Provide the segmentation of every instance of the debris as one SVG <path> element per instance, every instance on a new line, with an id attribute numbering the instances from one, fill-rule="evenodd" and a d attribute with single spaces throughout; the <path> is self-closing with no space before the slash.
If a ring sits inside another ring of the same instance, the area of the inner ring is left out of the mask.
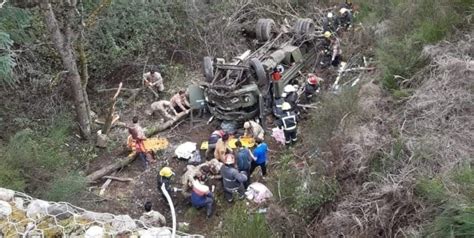
<path id="1" fill-rule="evenodd" d="M 130 182 L 134 180 L 131 178 L 124 178 L 112 176 L 105 176 L 102 178 L 114 180 L 122 182 Z"/>
<path id="2" fill-rule="evenodd" d="M 175 150 L 175 155 L 179 158 L 188 160 L 192 158 L 194 153 L 196 150 L 196 143 L 192 142 L 187 142 L 180 144 Z"/>

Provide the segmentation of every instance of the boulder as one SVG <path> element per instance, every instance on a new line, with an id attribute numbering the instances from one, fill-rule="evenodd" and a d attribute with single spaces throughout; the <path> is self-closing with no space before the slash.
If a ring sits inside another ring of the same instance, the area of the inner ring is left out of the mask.
<path id="1" fill-rule="evenodd" d="M 85 238 L 100 238 L 104 237 L 104 229 L 102 227 L 96 226 L 91 226 L 91 227 L 87 229 L 84 235 Z"/>
<path id="2" fill-rule="evenodd" d="M 58 219 L 63 220 L 61 219 L 66 219 L 72 216 L 74 211 L 74 208 L 66 204 L 52 204 L 54 205 L 50 205 L 47 209 L 48 214 L 55 216 Z"/>
<path id="3" fill-rule="evenodd" d="M 107 223 L 111 222 L 114 218 L 112 214 L 104 213 L 99 213 L 95 212 L 85 211 L 86 212 L 82 213 L 80 217 L 87 220 L 92 221 L 96 221 L 100 222 Z"/>
<path id="4" fill-rule="evenodd" d="M 48 208 L 51 205 L 47 202 L 42 200 L 37 199 L 30 202 L 30 204 L 28 205 L 26 213 L 29 218 L 34 218 L 38 216 L 41 217 L 47 214 Z"/>
<path id="5" fill-rule="evenodd" d="M 3 219 L 9 216 L 12 212 L 12 208 L 10 204 L 8 202 L 4 201 L 0 201 L 0 219 Z"/>
<path id="6" fill-rule="evenodd" d="M 126 231 L 131 231 L 136 229 L 137 227 L 136 223 L 135 222 L 130 216 L 126 215 L 118 215 L 112 220 L 111 224 L 112 228 L 112 232 L 120 234 Z"/>
<path id="7" fill-rule="evenodd" d="M 13 190 L 2 188 L 0 188 L 0 200 L 5 201 L 11 201 L 14 197 L 15 192 Z"/>
<path id="8" fill-rule="evenodd" d="M 14 200 L 15 205 L 17 209 L 21 210 L 25 210 L 24 205 L 24 201 L 23 199 L 19 197 L 15 197 Z"/>
<path id="9" fill-rule="evenodd" d="M 140 230 L 138 231 L 139 235 L 140 238 L 146 238 L 165 237 L 171 237 L 172 233 L 168 228 L 151 228 L 147 230 Z"/>

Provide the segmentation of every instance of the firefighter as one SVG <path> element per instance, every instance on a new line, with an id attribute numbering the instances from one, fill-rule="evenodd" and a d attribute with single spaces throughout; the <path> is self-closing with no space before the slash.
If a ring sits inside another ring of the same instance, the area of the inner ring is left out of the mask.
<path id="1" fill-rule="evenodd" d="M 335 32 L 339 26 L 339 18 L 334 16 L 335 15 L 331 12 L 329 12 L 325 18 L 323 20 L 323 31 L 326 32 L 326 31 L 331 32 Z"/>
<path id="2" fill-rule="evenodd" d="M 312 98 L 315 93 L 319 92 L 320 87 L 320 83 L 321 81 L 322 83 L 323 79 L 318 77 L 314 74 L 310 73 L 308 76 L 307 81 L 304 87 L 304 93 L 305 99 L 307 103 L 310 103 Z"/>
<path id="3" fill-rule="evenodd" d="M 285 137 L 285 144 L 288 145 L 297 141 L 297 116 L 295 112 L 291 110 L 292 108 L 290 104 L 285 102 L 282 106 L 282 111 L 283 109 L 284 113 L 282 117 L 277 123 L 279 127 L 279 128 L 283 129 Z"/>
<path id="4" fill-rule="evenodd" d="M 245 198 L 245 193 L 244 184 L 248 179 L 248 174 L 244 171 L 239 172 L 234 166 L 235 160 L 234 156 L 231 152 L 225 155 L 225 159 L 224 163 L 226 165 L 221 167 L 221 175 L 223 180 L 224 196 L 227 202 L 231 203 L 233 200 L 233 194 L 238 193 L 240 198 Z"/>
<path id="5" fill-rule="evenodd" d="M 273 111 L 273 115 L 274 113 L 275 117 L 280 118 L 283 113 L 282 109 L 281 108 L 283 103 L 285 102 L 284 99 L 279 96 L 276 96 L 274 102 Z"/>
<path id="6" fill-rule="evenodd" d="M 284 93 L 281 95 L 284 97 L 284 101 L 290 104 L 292 108 L 296 111 L 297 107 L 297 103 L 298 97 L 297 91 L 294 85 L 286 85 L 284 88 Z"/>

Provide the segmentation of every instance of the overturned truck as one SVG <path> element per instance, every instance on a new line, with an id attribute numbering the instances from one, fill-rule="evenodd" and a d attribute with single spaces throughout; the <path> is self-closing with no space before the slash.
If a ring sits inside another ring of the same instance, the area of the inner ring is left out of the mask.
<path id="1" fill-rule="evenodd" d="M 284 86 L 290 83 L 294 83 L 301 75 L 301 70 L 308 66 L 314 66 L 318 60 L 318 49 L 323 40 L 321 38 L 321 32 L 317 31 L 312 19 L 298 19 L 292 27 L 285 26 L 277 27 L 273 19 L 259 19 L 255 28 L 258 48 L 252 52 L 248 50 L 227 62 L 224 58 L 203 57 L 204 79 L 200 86 L 204 89 L 204 97 L 211 114 L 218 119 L 222 120 L 241 121 L 257 118 L 263 119 L 266 114 L 270 112 L 274 99 L 281 95 Z M 277 81 L 272 81 L 271 73 L 276 66 L 282 69 L 282 78 Z"/>

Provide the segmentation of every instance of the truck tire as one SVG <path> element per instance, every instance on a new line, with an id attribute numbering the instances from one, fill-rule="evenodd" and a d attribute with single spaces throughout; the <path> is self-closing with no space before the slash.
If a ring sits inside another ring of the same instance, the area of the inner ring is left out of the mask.
<path id="1" fill-rule="evenodd" d="M 214 74 L 213 61 L 212 57 L 208 56 L 207 56 L 203 58 L 203 64 L 204 72 L 204 76 L 207 82 L 212 82 L 212 81 L 214 78 Z"/>
<path id="2" fill-rule="evenodd" d="M 253 70 L 254 70 L 257 81 L 257 84 L 260 86 L 267 85 L 268 83 L 267 75 L 265 70 L 262 64 L 259 59 L 255 58 L 251 58 L 253 59 L 250 59 L 250 65 Z"/>
<path id="3" fill-rule="evenodd" d="M 275 22 L 271 19 L 260 19 L 257 21 L 256 28 L 256 36 L 258 41 L 263 42 L 270 40 L 273 36 L 273 30 L 275 27 Z"/>
<path id="4" fill-rule="evenodd" d="M 298 19 L 293 28 L 293 31 L 296 35 L 301 36 L 310 33 L 314 32 L 314 23 L 312 19 L 306 18 L 301 18 L 303 19 Z"/>

